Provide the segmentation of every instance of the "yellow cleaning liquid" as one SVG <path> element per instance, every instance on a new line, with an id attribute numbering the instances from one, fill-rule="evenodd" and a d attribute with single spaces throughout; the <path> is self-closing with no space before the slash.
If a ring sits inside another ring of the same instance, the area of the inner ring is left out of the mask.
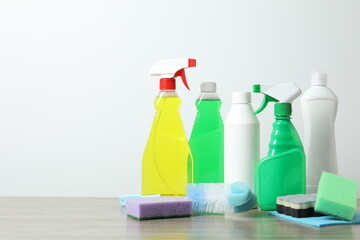
<path id="1" fill-rule="evenodd" d="M 155 100 L 154 104 L 156 109 L 156 113 L 150 134 L 143 157 L 142 166 L 142 195 L 159 194 L 166 196 L 181 196 L 186 195 L 187 173 L 187 163 L 189 154 L 191 154 L 179 112 L 181 101 L 177 96 L 176 92 L 160 92 L 160 94 Z"/>

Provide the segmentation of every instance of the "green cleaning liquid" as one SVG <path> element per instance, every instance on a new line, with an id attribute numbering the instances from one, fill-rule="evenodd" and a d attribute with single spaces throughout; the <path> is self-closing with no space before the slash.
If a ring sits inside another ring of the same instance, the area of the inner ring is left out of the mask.
<path id="1" fill-rule="evenodd" d="M 188 175 L 193 177 L 188 179 L 189 182 L 198 183 L 224 183 L 224 127 L 220 112 L 220 108 L 222 103 L 216 92 L 216 84 L 213 82 L 206 82 L 201 85 L 202 92 L 199 98 L 195 103 L 198 111 L 189 142 L 192 154 L 193 164 L 190 157 L 189 162 Z"/>
<path id="2" fill-rule="evenodd" d="M 261 159 L 256 168 L 256 193 L 260 209 L 265 210 L 276 210 L 276 198 L 279 196 L 298 194 L 304 194 L 306 191 L 305 156 L 303 146 L 299 136 L 295 128 L 290 120 L 291 108 L 291 104 L 287 103 L 277 103 L 275 106 L 275 118 L 276 120 L 273 124 L 273 128 L 269 145 L 269 149 L 267 157 Z"/>
<path id="3" fill-rule="evenodd" d="M 274 109 L 275 121 L 273 124 L 273 129 L 269 146 L 268 156 L 259 161 L 256 167 L 255 178 L 255 185 L 258 204 L 261 210 L 275 210 L 277 197 L 281 196 L 299 194 L 305 194 L 306 189 L 305 153 L 299 136 L 294 126 L 290 120 L 292 112 L 292 102 L 301 95 L 301 90 L 294 83 L 280 83 L 278 84 L 270 84 L 266 85 L 260 84 L 253 85 L 253 93 L 264 93 L 264 99 L 261 105 L 255 113 L 257 114 L 264 110 L 269 102 L 275 102 Z"/>
<path id="4" fill-rule="evenodd" d="M 187 161 L 188 157 L 191 153 L 184 130 L 179 111 L 181 102 L 175 91 L 161 91 L 159 96 L 155 100 L 154 104 L 156 109 L 155 117 L 143 157 L 142 168 L 142 195 L 160 194 L 164 196 L 181 196 L 186 195 L 187 173 Z"/>

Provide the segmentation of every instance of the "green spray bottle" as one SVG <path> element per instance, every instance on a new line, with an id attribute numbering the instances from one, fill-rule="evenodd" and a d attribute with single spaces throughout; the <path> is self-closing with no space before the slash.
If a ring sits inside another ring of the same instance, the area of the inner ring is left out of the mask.
<path id="1" fill-rule="evenodd" d="M 257 114 L 264 110 L 269 102 L 275 102 L 274 110 L 275 120 L 273 124 L 273 128 L 269 145 L 268 155 L 259 161 L 256 167 L 255 180 L 255 186 L 258 203 L 261 210 L 276 210 L 276 197 L 295 194 L 304 194 L 306 191 L 306 182 L 305 155 L 302 143 L 298 134 L 290 119 L 291 119 L 292 108 L 291 103 L 301 94 L 301 90 L 294 84 L 288 83 L 283 84 L 265 85 L 258 84 L 253 86 L 253 93 L 261 93 L 265 95 L 262 105 L 254 114 Z"/>

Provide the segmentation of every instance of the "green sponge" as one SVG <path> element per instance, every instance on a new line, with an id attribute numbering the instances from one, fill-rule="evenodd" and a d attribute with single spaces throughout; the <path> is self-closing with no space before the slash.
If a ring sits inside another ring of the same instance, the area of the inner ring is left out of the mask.
<path id="1" fill-rule="evenodd" d="M 350 221 L 353 217 L 356 210 L 357 198 L 357 182 L 337 175 L 326 172 L 323 172 L 320 179 L 315 207 L 315 211 L 328 215 L 332 215 Z"/>

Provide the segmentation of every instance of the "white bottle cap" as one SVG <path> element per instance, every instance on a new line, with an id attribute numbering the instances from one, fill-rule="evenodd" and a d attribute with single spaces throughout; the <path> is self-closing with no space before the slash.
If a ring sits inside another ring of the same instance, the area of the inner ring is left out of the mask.
<path id="1" fill-rule="evenodd" d="M 312 73 L 311 80 L 311 85 L 317 85 L 326 86 L 327 84 L 327 74 L 325 73 L 321 73 L 317 71 L 315 71 Z"/>
<path id="2" fill-rule="evenodd" d="M 232 103 L 251 103 L 251 93 L 249 92 L 233 92 L 232 95 Z"/>
<path id="3" fill-rule="evenodd" d="M 202 93 L 203 92 L 216 92 L 216 82 L 202 82 L 200 88 Z"/>

